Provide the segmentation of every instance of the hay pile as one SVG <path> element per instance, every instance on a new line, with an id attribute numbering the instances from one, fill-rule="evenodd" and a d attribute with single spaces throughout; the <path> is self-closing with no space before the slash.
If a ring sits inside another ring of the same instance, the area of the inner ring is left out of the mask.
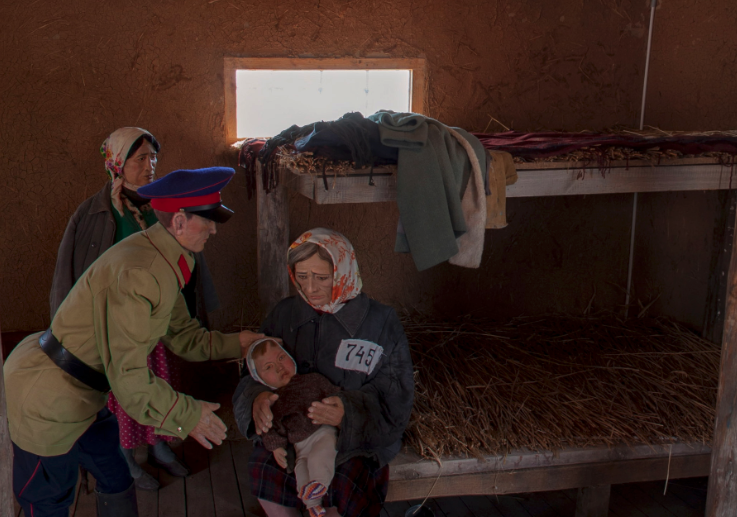
<path id="1" fill-rule="evenodd" d="M 333 160 L 320 156 L 316 156 L 311 152 L 297 152 L 295 148 L 290 146 L 283 146 L 278 148 L 276 158 L 280 167 L 288 169 L 301 174 L 320 175 L 324 175 L 332 177 L 360 173 L 368 173 L 371 168 L 355 169 L 355 162 L 342 160 Z M 396 165 L 381 165 L 380 168 L 386 170 L 396 171 Z"/>
<path id="2" fill-rule="evenodd" d="M 609 315 L 602 317 L 544 317 L 516 319 L 506 325 L 470 320 L 452 324 L 405 322 L 405 327 L 411 347 L 416 373 L 415 405 L 404 442 L 426 458 L 456 455 L 478 457 L 485 454 L 503 454 L 515 449 L 556 450 L 566 447 L 621 444 L 658 444 L 682 441 L 709 443 L 712 438 L 721 349 L 674 322 L 661 319 L 631 319 L 624 322 Z"/>

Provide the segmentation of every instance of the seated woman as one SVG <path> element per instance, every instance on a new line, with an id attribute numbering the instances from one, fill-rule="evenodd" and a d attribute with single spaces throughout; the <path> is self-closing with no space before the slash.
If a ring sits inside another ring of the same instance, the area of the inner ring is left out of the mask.
<path id="1" fill-rule="evenodd" d="M 289 274 L 299 294 L 281 301 L 267 317 L 261 329 L 266 335 L 281 338 L 285 349 L 295 359 L 299 375 L 317 371 L 343 390 L 337 395 L 313 402 L 307 416 L 316 424 L 338 427 L 336 468 L 334 478 L 322 503 L 329 515 L 358 516 L 379 516 L 386 495 L 388 484 L 388 462 L 400 451 L 402 435 L 410 417 L 414 394 L 413 371 L 408 343 L 402 326 L 394 310 L 361 293 L 362 284 L 353 247 L 342 234 L 328 229 L 317 228 L 303 234 L 291 245 L 288 255 Z M 269 516 L 298 516 L 302 504 L 297 494 L 295 476 L 280 467 L 256 436 L 266 434 L 271 426 L 272 416 L 270 408 L 277 397 L 267 387 L 251 378 L 246 369 L 234 396 L 235 417 L 240 430 L 248 438 L 255 439 L 254 450 L 249 462 L 251 490 Z"/>

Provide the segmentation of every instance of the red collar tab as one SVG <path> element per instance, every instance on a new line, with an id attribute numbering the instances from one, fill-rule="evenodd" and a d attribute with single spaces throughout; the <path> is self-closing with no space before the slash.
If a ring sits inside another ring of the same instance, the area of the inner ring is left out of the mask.
<path id="1" fill-rule="evenodd" d="M 220 192 L 216 192 L 214 193 L 200 196 L 171 198 L 153 198 L 151 201 L 151 208 L 164 212 L 177 212 L 182 208 L 215 204 L 221 202 Z"/>
<path id="2" fill-rule="evenodd" d="M 177 263 L 180 270 L 184 279 L 185 286 L 191 278 L 192 274 L 190 269 L 184 256 L 185 255 L 180 255 Z"/>

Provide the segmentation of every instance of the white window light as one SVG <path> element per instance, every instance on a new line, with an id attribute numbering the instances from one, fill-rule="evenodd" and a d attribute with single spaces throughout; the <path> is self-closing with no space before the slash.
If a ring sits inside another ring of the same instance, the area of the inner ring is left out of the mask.
<path id="1" fill-rule="evenodd" d="M 272 137 L 294 124 L 301 126 L 320 120 L 328 121 L 337 119 L 349 112 L 361 112 L 365 117 L 380 110 L 390 110 L 398 112 L 409 112 L 411 105 L 411 71 L 406 70 L 236 70 L 236 98 L 237 138 Z"/>
<path id="2" fill-rule="evenodd" d="M 239 58 L 225 57 L 225 118 L 226 140 L 230 143 L 246 138 L 274 136 L 293 125 L 301 126 L 321 120 L 334 120 L 350 112 L 361 112 L 365 117 L 381 110 L 424 113 L 425 103 L 425 63 L 423 59 L 362 59 L 340 58 L 331 59 L 251 58 Z"/>

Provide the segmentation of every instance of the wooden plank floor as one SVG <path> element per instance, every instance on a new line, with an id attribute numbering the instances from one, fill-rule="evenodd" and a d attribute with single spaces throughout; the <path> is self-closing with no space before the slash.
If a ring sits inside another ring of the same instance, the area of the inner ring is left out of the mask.
<path id="1" fill-rule="evenodd" d="M 250 493 L 247 475 L 247 461 L 250 454 L 250 441 L 229 441 L 211 451 L 207 451 L 191 440 L 174 449 L 192 467 L 193 473 L 187 479 L 176 478 L 145 465 L 145 469 L 160 480 L 162 487 L 158 492 L 137 491 L 140 517 L 251 517 L 264 515 L 257 501 Z M 707 478 L 671 480 L 664 496 L 664 482 L 636 483 L 612 486 L 609 515 L 615 517 L 700 517 L 704 515 L 706 499 Z M 427 500 L 426 504 L 437 517 L 573 517 L 575 513 L 577 490 L 496 496 L 450 497 Z M 69 517 L 95 517 L 94 480 L 90 478 L 89 494 L 81 486 Z M 419 501 L 386 503 L 381 517 L 404 517 L 407 510 Z M 143 463 L 145 452 L 142 448 L 138 455 L 139 462 Z M 18 509 L 15 515 L 22 516 L 23 512 Z"/>

